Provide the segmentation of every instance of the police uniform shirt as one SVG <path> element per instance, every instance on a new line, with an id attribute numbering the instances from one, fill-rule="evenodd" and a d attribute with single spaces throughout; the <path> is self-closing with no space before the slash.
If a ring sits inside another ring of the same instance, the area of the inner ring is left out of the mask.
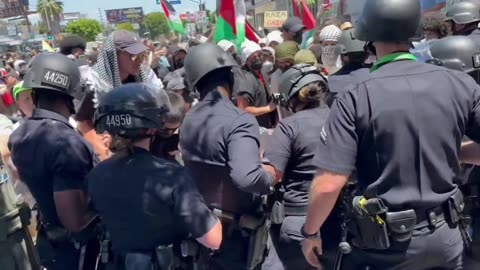
<path id="1" fill-rule="evenodd" d="M 459 169 L 458 152 L 464 132 L 476 142 L 480 141 L 480 88 L 469 75 L 433 65 L 407 60 L 412 59 L 413 55 L 400 53 L 390 55 L 376 65 L 369 77 L 350 88 L 347 92 L 337 96 L 326 124 L 319 135 L 322 141 L 313 162 L 319 168 L 339 174 L 350 175 L 357 167 L 359 189 L 367 198 L 380 197 L 392 211 L 402 210 L 410 208 L 432 208 L 442 205 L 458 188 L 453 182 L 458 178 Z"/>
<path id="2" fill-rule="evenodd" d="M 198 183 L 198 187 L 209 205 L 220 206 L 225 210 L 238 211 L 246 211 L 255 204 L 258 198 L 257 194 L 270 192 L 274 177 L 262 169 L 260 160 L 259 145 L 259 127 L 253 116 L 239 109 L 227 98 L 220 95 L 216 90 L 212 90 L 195 106 L 188 112 L 180 129 L 180 148 L 185 165 Z"/>
<path id="3" fill-rule="evenodd" d="M 234 85 L 232 95 L 233 99 L 239 96 L 243 97 L 248 102 L 249 106 L 258 107 L 263 107 L 269 105 L 270 97 L 268 91 L 265 86 L 251 71 L 243 69 L 237 68 L 233 68 L 234 76 Z M 272 127 L 272 122 L 270 112 L 256 117 L 258 122 L 261 127 L 270 128 Z"/>
<path id="4" fill-rule="evenodd" d="M 473 40 L 474 40 L 478 47 L 479 45 L 480 47 L 480 29 L 476 29 L 468 36 Z"/>
<path id="5" fill-rule="evenodd" d="M 125 157 L 119 157 L 115 156 L 101 163 L 87 176 L 89 193 L 94 207 L 100 215 L 111 237 L 113 249 L 121 252 L 142 251 L 148 252 L 160 245 L 167 245 L 187 238 L 190 232 L 193 238 L 198 238 L 206 234 L 216 224 L 217 220 L 206 206 L 191 177 L 184 168 L 175 163 L 155 157 L 145 149 L 134 148 L 133 154 Z"/>
<path id="6" fill-rule="evenodd" d="M 86 175 L 96 164 L 98 160 L 91 146 L 80 136 L 63 116 L 51 111 L 40 109 L 35 109 L 31 118 L 29 118 L 13 132 L 9 139 L 9 147 L 12 156 L 12 160 L 17 168 L 21 179 L 29 188 L 40 208 L 43 221 L 57 226 L 61 226 L 57 213 L 52 193 L 70 190 L 86 189 L 85 182 Z"/>
<path id="7" fill-rule="evenodd" d="M 275 168 L 283 174 L 283 178 L 282 183 L 285 188 L 284 200 L 286 209 L 293 207 L 300 207 L 308 205 L 308 194 L 312 180 L 316 171 L 316 167 L 312 163 L 315 151 L 320 143 L 320 137 L 318 136 L 328 116 L 329 110 L 326 105 L 322 105 L 322 107 L 313 109 L 304 110 L 282 120 L 274 131 L 269 143 L 265 151 L 265 156 Z"/>
<path id="8" fill-rule="evenodd" d="M 369 76 L 369 69 L 365 68 L 358 69 L 356 70 L 352 70 L 347 68 L 347 69 L 340 70 L 336 73 L 328 78 L 329 96 L 326 103 L 330 106 L 332 105 L 334 97 L 339 93 L 347 91 L 352 84 L 361 79 L 365 79 L 365 77 Z"/>

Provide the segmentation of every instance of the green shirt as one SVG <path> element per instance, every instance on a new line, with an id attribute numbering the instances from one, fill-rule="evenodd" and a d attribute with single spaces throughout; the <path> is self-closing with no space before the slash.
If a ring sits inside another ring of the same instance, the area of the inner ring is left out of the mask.
<path id="1" fill-rule="evenodd" d="M 376 71 L 381 67 L 389 63 L 398 62 L 396 61 L 411 60 L 415 61 L 417 60 L 415 56 L 409 53 L 405 52 L 397 52 L 399 53 L 394 53 L 387 55 L 383 57 L 378 61 L 370 68 L 370 73 L 372 73 Z"/>

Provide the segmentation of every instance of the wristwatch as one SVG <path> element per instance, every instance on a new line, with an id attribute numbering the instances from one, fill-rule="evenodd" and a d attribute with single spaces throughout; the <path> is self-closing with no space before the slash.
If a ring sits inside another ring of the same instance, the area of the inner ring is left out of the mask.
<path id="1" fill-rule="evenodd" d="M 305 224 L 303 224 L 300 231 L 302 236 L 306 239 L 308 239 L 313 240 L 318 238 L 320 234 L 319 231 L 318 231 L 313 234 L 307 234 L 305 231 Z"/>

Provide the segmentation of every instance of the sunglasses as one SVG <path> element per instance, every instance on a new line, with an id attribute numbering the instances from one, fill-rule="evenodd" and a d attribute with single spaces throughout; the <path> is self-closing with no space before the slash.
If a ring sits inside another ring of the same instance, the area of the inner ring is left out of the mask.
<path id="1" fill-rule="evenodd" d="M 123 52 L 127 53 L 130 57 L 131 61 L 134 62 L 137 60 L 141 60 L 143 61 L 148 55 L 148 53 L 147 52 L 143 52 L 139 54 L 135 55 L 133 55 L 124 50 L 120 50 Z"/>

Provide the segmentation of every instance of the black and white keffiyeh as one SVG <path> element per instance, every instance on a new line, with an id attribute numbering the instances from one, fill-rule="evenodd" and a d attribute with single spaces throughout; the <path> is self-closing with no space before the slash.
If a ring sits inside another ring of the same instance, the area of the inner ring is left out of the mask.
<path id="1" fill-rule="evenodd" d="M 122 81 L 121 81 L 117 56 L 116 49 L 113 40 L 113 34 L 106 39 L 99 51 L 97 62 L 92 68 L 90 80 L 92 85 L 91 86 L 95 92 L 95 96 L 94 100 L 95 104 L 98 104 L 98 100 L 105 94 L 111 90 L 122 85 Z M 160 89 L 163 89 L 163 84 L 155 75 L 151 68 L 142 64 L 140 68 L 141 69 L 136 80 L 138 82 L 151 84 Z"/>

